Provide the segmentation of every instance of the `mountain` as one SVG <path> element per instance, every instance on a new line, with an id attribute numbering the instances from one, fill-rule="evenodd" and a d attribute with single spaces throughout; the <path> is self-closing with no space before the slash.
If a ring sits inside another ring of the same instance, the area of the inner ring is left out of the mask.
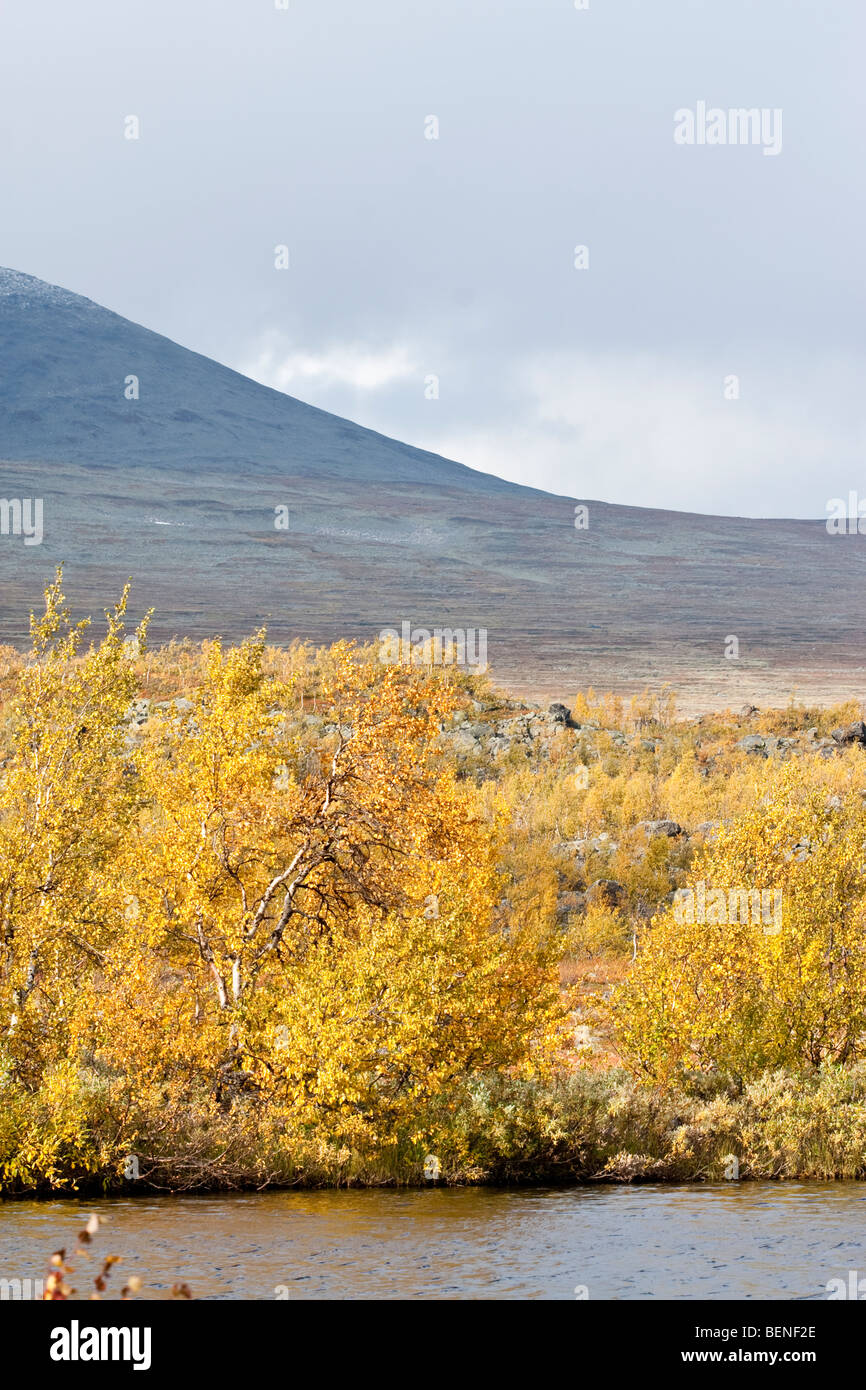
<path id="1" fill-rule="evenodd" d="M 160 468 L 200 474 L 211 467 L 250 473 L 276 469 L 297 476 L 375 482 L 428 483 L 474 491 L 504 493 L 508 483 L 389 439 L 268 388 L 125 319 L 87 299 L 18 272 L 0 269 L 0 303 L 4 368 L 0 389 L 0 439 L 7 458 L 130 468 Z M 138 399 L 127 399 L 125 383 L 130 375 L 138 378 Z"/>
<path id="2" fill-rule="evenodd" d="M 494 675 L 517 690 L 543 697 L 566 695 L 585 685 L 629 691 L 670 681 L 693 709 L 726 703 L 785 701 L 796 686 L 802 698 L 827 700 L 866 692 L 866 627 L 857 583 L 866 566 L 866 537 L 829 535 L 822 522 L 712 517 L 611 505 L 586 499 L 592 485 L 588 463 L 575 461 L 575 500 L 521 487 L 390 439 L 274 391 L 64 289 L 12 270 L 0 270 L 0 490 L 4 499 L 43 499 L 43 543 L 26 545 L 23 535 L 0 535 L 0 642 L 24 643 L 29 611 L 58 560 L 65 561 L 67 590 L 77 610 L 98 612 L 132 575 L 135 611 L 155 606 L 154 637 L 244 634 L 266 621 L 272 641 L 327 641 L 344 634 L 372 641 L 384 626 L 484 628 Z M 575 530 L 575 501 L 589 506 L 588 529 Z M 730 636 L 739 638 L 739 659 L 724 657 Z M 279 507 L 288 508 L 288 530 L 274 526 Z"/>

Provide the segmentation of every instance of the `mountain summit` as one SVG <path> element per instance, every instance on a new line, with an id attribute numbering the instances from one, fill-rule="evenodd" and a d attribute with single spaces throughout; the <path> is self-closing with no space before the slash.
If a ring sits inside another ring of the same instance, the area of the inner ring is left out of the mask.
<path id="1" fill-rule="evenodd" d="M 13 270 L 0 270 L 0 492 L 0 641 L 25 642 L 28 614 L 58 560 L 66 563 L 66 587 L 78 610 L 99 613 L 131 574 L 135 608 L 156 607 L 153 636 L 241 635 L 266 622 L 272 640 L 377 639 L 382 628 L 483 629 L 494 676 L 525 692 L 554 697 L 588 685 L 630 691 L 671 681 L 693 708 L 737 702 L 779 703 L 792 693 L 819 699 L 864 694 L 864 623 L 859 582 L 866 554 L 863 536 L 830 536 L 822 522 L 742 520 L 616 506 L 586 500 L 595 483 L 590 460 L 575 465 L 575 500 L 521 487 L 391 439 L 274 391 L 68 291 Z M 43 540 L 26 545 L 15 520 L 25 499 L 42 500 Z M 575 504 L 589 508 L 585 530 L 575 526 Z"/>
<path id="2" fill-rule="evenodd" d="M 0 386 L 0 445 L 4 457 L 134 467 L 200 469 L 212 465 L 252 472 L 262 467 L 287 469 L 294 475 L 364 478 L 370 481 L 429 482 L 477 491 L 504 492 L 508 483 L 390 439 L 262 385 L 69 291 L 13 270 L 0 268 L 0 316 L 4 365 Z"/>

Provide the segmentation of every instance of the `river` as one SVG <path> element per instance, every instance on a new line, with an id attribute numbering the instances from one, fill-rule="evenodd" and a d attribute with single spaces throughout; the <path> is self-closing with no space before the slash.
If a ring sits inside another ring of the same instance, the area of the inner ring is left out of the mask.
<path id="1" fill-rule="evenodd" d="M 96 1211 L 106 1223 L 95 1239 L 90 1261 L 76 1261 L 75 1288 L 86 1295 L 97 1257 L 115 1253 L 123 1258 L 109 1281 L 115 1295 L 125 1277 L 135 1273 L 145 1281 L 141 1297 L 164 1298 L 174 1282 L 185 1281 L 196 1298 L 209 1299 L 641 1299 L 826 1300 L 828 1282 L 858 1271 L 866 1298 L 866 1183 L 811 1184 L 762 1182 L 718 1185 L 641 1185 L 530 1189 L 450 1188 L 423 1190 L 342 1190 L 96 1200 L 13 1201 L 0 1204 L 0 1279 L 38 1279 L 45 1274 L 49 1255 L 61 1245 L 70 1250 L 86 1215 Z"/>

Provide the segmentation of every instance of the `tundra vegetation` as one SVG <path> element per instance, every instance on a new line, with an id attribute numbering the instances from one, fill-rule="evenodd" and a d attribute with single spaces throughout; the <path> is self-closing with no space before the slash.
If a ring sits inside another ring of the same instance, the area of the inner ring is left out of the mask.
<path id="1" fill-rule="evenodd" d="M 4 1194 L 66 1190 L 161 1191 L 299 1184 L 419 1182 L 431 1152 L 446 1182 L 866 1176 L 866 731 L 857 705 L 678 718 L 671 692 L 624 701 L 587 692 L 547 710 L 501 695 L 484 676 L 446 666 L 389 666 L 358 645 L 269 647 L 263 632 L 230 649 L 217 640 L 147 649 L 147 623 L 125 635 L 125 594 L 96 639 L 70 617 L 58 575 L 32 625 L 31 653 L 0 649 L 0 1181 Z M 754 892 L 782 905 L 772 919 L 747 909 Z"/>

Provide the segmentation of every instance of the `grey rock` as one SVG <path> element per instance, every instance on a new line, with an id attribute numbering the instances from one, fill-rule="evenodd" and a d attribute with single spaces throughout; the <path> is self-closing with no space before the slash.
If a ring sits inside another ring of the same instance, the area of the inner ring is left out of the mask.
<path id="1" fill-rule="evenodd" d="M 767 755 L 768 742 L 766 738 L 759 735 L 753 734 L 745 737 L 737 742 L 735 747 L 749 754 L 765 756 Z"/>
<path id="2" fill-rule="evenodd" d="M 496 734 L 503 738 L 509 738 L 526 739 L 531 737 L 530 727 L 525 719 L 501 719 L 495 727 Z"/>
<path id="3" fill-rule="evenodd" d="M 478 751 L 479 745 L 479 741 L 468 727 L 462 727 L 452 732 L 448 736 L 448 740 L 457 751 L 467 752 L 474 751 Z"/>
<path id="4" fill-rule="evenodd" d="M 589 853 L 615 852 L 618 848 L 618 843 L 611 840 L 608 832 L 602 832 L 600 835 L 559 842 L 553 846 L 554 852 L 572 857 L 580 861 L 584 860 Z"/>
<path id="5" fill-rule="evenodd" d="M 685 835 L 683 827 L 675 821 L 666 819 L 648 820 L 638 823 L 636 828 L 640 829 L 650 838 L 664 837 L 675 838 Z"/>
<path id="6" fill-rule="evenodd" d="M 145 723 L 150 716 L 152 706 L 149 699 L 143 698 L 133 702 L 126 714 L 125 721 L 138 725 Z"/>
<path id="7" fill-rule="evenodd" d="M 625 896 L 625 890 L 622 884 L 614 880 L 604 879 L 597 879 L 589 887 L 586 894 L 586 903 L 615 907 L 621 904 Z"/>
<path id="8" fill-rule="evenodd" d="M 479 739 L 485 738 L 491 735 L 493 730 L 490 724 L 477 722 L 468 723 L 463 726 L 464 731 L 471 734 L 475 739 Z"/>
<path id="9" fill-rule="evenodd" d="M 831 737 L 838 743 L 842 745 L 858 744 L 862 746 L 866 744 L 866 724 L 861 720 L 852 723 L 842 728 L 831 730 Z"/>
<path id="10" fill-rule="evenodd" d="M 182 714 L 187 713 L 194 708 L 193 702 L 188 700 L 183 697 L 178 697 L 174 699 L 155 702 L 152 707 L 155 710 L 170 711 Z"/>
<path id="11" fill-rule="evenodd" d="M 810 857 L 816 847 L 807 837 L 803 837 L 795 843 L 785 857 L 788 859 L 793 859 L 802 862 Z"/>

